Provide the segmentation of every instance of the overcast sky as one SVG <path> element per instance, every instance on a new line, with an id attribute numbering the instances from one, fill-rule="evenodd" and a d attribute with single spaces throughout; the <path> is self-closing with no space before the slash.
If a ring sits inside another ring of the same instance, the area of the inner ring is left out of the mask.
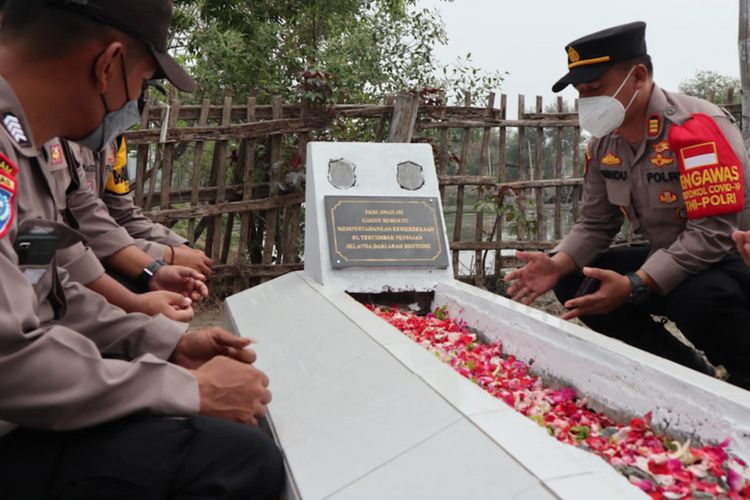
<path id="1" fill-rule="evenodd" d="M 622 1 L 600 0 L 455 0 L 451 3 L 440 0 L 421 0 L 420 5 L 440 9 L 449 37 L 448 45 L 437 50 L 440 62 L 449 63 L 470 51 L 476 65 L 488 71 L 500 70 L 509 72 L 502 92 L 508 94 L 510 102 L 516 103 L 516 94 L 525 93 L 527 105 L 534 102 L 534 96 L 542 95 L 546 104 L 553 99 L 552 84 L 567 72 L 564 45 L 578 37 L 619 24 L 640 20 L 647 22 L 647 45 L 655 66 L 655 82 L 666 89 L 676 91 L 680 82 L 692 77 L 699 70 L 713 70 L 739 79 L 738 46 L 738 0 L 628 0 Z M 560 94 L 567 99 L 576 97 L 576 92 L 569 87 Z M 508 110 L 515 113 L 515 105 Z"/>

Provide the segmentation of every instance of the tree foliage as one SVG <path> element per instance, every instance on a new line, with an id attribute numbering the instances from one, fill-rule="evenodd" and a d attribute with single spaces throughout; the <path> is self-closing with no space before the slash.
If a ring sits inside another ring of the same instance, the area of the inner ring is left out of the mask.
<path id="1" fill-rule="evenodd" d="M 740 98 L 741 86 L 739 79 L 726 76 L 714 71 L 698 71 L 694 77 L 680 83 L 679 88 L 680 92 L 697 97 L 708 100 L 720 105 L 731 104 L 728 99 L 731 93 L 733 102 L 738 102 Z"/>
<path id="2" fill-rule="evenodd" d="M 218 99 L 228 87 L 237 95 L 255 94 L 262 98 L 273 93 L 290 98 L 298 96 L 306 78 L 323 79 L 331 95 L 317 96 L 339 103 L 364 103 L 380 100 L 384 94 L 406 89 L 448 85 L 448 92 L 455 95 L 466 89 L 479 90 L 490 86 L 498 88 L 502 81 L 503 74 L 486 75 L 471 65 L 470 57 L 448 67 L 440 67 L 434 56 L 435 48 L 448 42 L 444 26 L 437 10 L 420 8 L 417 0 L 175 0 L 173 49 L 184 58 L 199 82 L 199 95 Z"/>

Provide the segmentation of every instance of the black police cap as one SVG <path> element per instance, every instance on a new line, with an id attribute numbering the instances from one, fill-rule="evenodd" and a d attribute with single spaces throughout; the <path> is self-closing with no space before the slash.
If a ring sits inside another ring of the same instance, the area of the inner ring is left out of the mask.
<path id="1" fill-rule="evenodd" d="M 159 67 L 155 78 L 166 78 L 180 90 L 191 92 L 195 89 L 196 85 L 192 77 L 167 53 L 167 42 L 173 7 L 171 0 L 48 0 L 49 4 L 68 10 L 73 11 L 123 32 L 142 42 L 149 47 Z"/>
<path id="2" fill-rule="evenodd" d="M 645 36 L 646 23 L 639 21 L 609 28 L 580 38 L 569 43 L 565 48 L 568 58 L 568 66 L 569 72 L 554 84 L 552 88 L 553 92 L 559 92 L 569 85 L 589 82 L 595 80 L 617 63 L 647 55 Z"/>

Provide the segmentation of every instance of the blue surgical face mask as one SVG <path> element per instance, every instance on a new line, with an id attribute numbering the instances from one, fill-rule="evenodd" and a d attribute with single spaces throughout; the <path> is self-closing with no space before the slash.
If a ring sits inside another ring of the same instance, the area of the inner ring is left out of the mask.
<path id="1" fill-rule="evenodd" d="M 96 152 L 101 152 L 117 137 L 121 135 L 140 121 L 140 114 L 138 108 L 138 100 L 130 98 L 127 79 L 127 73 L 125 65 L 124 56 L 121 56 L 123 75 L 125 85 L 127 101 L 125 105 L 118 110 L 110 111 L 103 95 L 100 95 L 106 112 L 105 117 L 101 124 L 89 135 L 81 139 L 73 141 L 83 146 Z"/>

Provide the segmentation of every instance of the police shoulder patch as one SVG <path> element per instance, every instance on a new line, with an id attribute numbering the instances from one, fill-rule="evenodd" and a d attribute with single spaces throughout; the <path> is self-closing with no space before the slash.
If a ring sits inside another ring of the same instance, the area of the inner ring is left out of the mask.
<path id="1" fill-rule="evenodd" d="M 14 220 L 15 212 L 16 178 L 17 170 L 16 165 L 4 154 L 0 153 L 0 238 L 3 238 L 8 232 Z"/>
<path id="2" fill-rule="evenodd" d="M 6 112 L 2 118 L 2 122 L 5 129 L 17 144 L 22 147 L 27 147 L 31 145 L 20 121 L 12 112 Z"/>
<path id="3" fill-rule="evenodd" d="M 127 165 L 121 165 L 114 168 L 109 175 L 106 184 L 105 189 L 112 194 L 121 195 L 127 195 L 130 191 L 129 177 Z"/>

